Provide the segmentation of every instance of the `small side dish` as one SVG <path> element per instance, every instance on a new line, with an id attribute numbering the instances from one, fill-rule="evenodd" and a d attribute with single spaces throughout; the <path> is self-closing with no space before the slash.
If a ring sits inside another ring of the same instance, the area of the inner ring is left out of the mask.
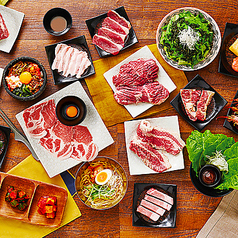
<path id="1" fill-rule="evenodd" d="M 42 196 L 38 202 L 37 204 L 38 208 L 38 210 L 37 210 L 39 214 L 44 215 L 48 218 L 52 219 L 55 218 L 57 209 L 57 198 L 54 196 Z"/>

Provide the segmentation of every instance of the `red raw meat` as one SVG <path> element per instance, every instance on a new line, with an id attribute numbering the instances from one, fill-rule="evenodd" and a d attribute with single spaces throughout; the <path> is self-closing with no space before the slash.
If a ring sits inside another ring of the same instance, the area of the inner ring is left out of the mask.
<path id="1" fill-rule="evenodd" d="M 175 155 L 179 153 L 185 145 L 184 141 L 177 135 L 174 132 L 173 134 L 170 132 L 165 130 L 165 129 L 157 127 L 152 127 L 149 122 L 150 121 L 142 120 L 137 129 L 137 134 L 139 138 L 145 142 L 149 143 L 153 148 L 164 150 L 173 155 Z"/>
<path id="2" fill-rule="evenodd" d="M 109 39 L 115 43 L 121 45 L 123 48 L 124 46 L 124 41 L 126 36 L 118 33 L 117 32 L 107 28 L 103 27 L 102 27 L 98 29 L 97 35 L 99 36 L 103 36 Z"/>
<path id="3" fill-rule="evenodd" d="M 172 206 L 172 205 L 166 202 L 161 200 L 149 195 L 145 195 L 144 199 L 153 203 L 159 206 L 168 211 L 170 211 L 170 210 Z"/>
<path id="4" fill-rule="evenodd" d="M 152 83 L 145 84 L 142 86 L 121 86 L 117 87 L 115 93 L 114 92 L 114 97 L 117 102 L 122 105 L 136 104 L 137 103 L 144 102 L 151 103 L 155 105 L 159 105 L 165 101 L 169 96 L 169 92 L 163 85 L 158 82 L 154 82 Z"/>
<path id="5" fill-rule="evenodd" d="M 50 100 L 42 103 L 31 107 L 27 109 L 23 112 L 23 116 L 26 128 L 30 136 L 37 138 L 41 138 L 45 136 L 47 132 L 46 133 L 46 129 L 51 127 L 55 123 L 57 119 L 55 113 L 55 104 L 53 99 Z"/>
<path id="6" fill-rule="evenodd" d="M 95 34 L 93 38 L 93 44 L 97 45 L 98 47 L 107 52 L 112 54 L 113 55 L 117 55 L 119 52 L 123 47 L 122 45 L 118 44 L 117 44 L 109 39 L 103 36 L 98 36 L 100 35 Z"/>
<path id="7" fill-rule="evenodd" d="M 160 217 L 161 216 L 156 213 L 140 205 L 137 207 L 137 212 L 138 212 L 150 218 L 151 220 L 156 221 L 160 218 Z"/>
<path id="8" fill-rule="evenodd" d="M 46 149 L 56 157 L 62 160 L 64 159 L 68 159 L 71 155 L 73 151 L 73 148 L 71 144 L 72 136 L 73 132 L 73 128 L 69 126 L 63 125 L 61 122 L 57 121 L 56 122 L 51 128 L 47 129 L 47 135 L 44 137 L 40 139 L 39 143 Z"/>
<path id="9" fill-rule="evenodd" d="M 102 23 L 102 27 L 105 27 L 115 31 L 126 36 L 127 35 L 129 34 L 129 30 L 128 28 L 123 26 L 111 18 L 110 17 L 106 17 L 103 21 Z"/>
<path id="10" fill-rule="evenodd" d="M 141 205 L 147 208 L 160 215 L 161 216 L 163 216 L 165 212 L 165 208 L 164 210 L 163 208 L 152 203 L 144 199 L 142 199 L 140 205 Z"/>
<path id="11" fill-rule="evenodd" d="M 9 34 L 9 32 L 7 28 L 4 20 L 0 12 L 0 40 L 2 40 L 8 38 Z"/>
<path id="12" fill-rule="evenodd" d="M 109 10 L 107 14 L 107 16 L 111 18 L 117 22 L 121 25 L 129 29 L 131 28 L 131 25 L 129 21 L 127 21 L 124 17 L 120 16 L 117 12 L 113 10 Z"/>
<path id="13" fill-rule="evenodd" d="M 160 151 L 153 148 L 147 143 L 137 138 L 135 138 L 131 140 L 129 147 L 134 153 L 138 155 L 145 164 L 147 166 L 151 169 L 157 172 L 162 172 L 170 168 L 171 168 L 171 164 L 169 162 L 168 158 L 162 153 Z"/>
<path id="14" fill-rule="evenodd" d="M 152 188 L 148 190 L 147 193 L 148 194 L 164 201 L 172 205 L 173 205 L 173 198 L 170 196 L 157 190 L 157 189 Z"/>

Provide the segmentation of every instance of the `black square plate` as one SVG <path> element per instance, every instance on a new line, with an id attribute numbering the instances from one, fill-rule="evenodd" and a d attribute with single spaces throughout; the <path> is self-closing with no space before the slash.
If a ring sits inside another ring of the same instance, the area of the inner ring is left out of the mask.
<path id="1" fill-rule="evenodd" d="M 201 76 L 197 75 L 183 88 L 186 89 L 200 89 L 209 90 L 215 92 L 215 93 L 211 102 L 208 107 L 207 114 L 205 121 L 193 121 L 189 119 L 184 109 L 180 94 L 179 92 L 177 95 L 170 103 L 175 109 L 184 119 L 186 121 L 199 131 L 203 130 L 218 114 L 227 103 L 227 101 L 210 86 Z"/>
<path id="2" fill-rule="evenodd" d="M 58 44 L 63 43 L 71 46 L 76 48 L 80 50 L 86 51 L 89 59 L 91 63 L 91 65 L 83 74 L 80 79 L 82 79 L 92 75 L 95 74 L 95 70 L 93 64 L 93 63 L 89 49 L 84 35 L 82 35 L 82 36 L 67 40 L 63 41 L 47 46 L 45 46 L 45 50 L 48 58 L 48 60 L 50 67 L 51 68 L 55 57 L 55 48 L 57 45 Z M 72 77 L 65 77 L 56 70 L 53 70 L 51 69 L 53 77 L 55 85 L 63 83 L 72 82 L 78 80 L 80 80 L 74 76 Z"/>
<path id="3" fill-rule="evenodd" d="M 10 138 L 11 129 L 9 127 L 1 126 L 0 124 L 0 131 L 2 131 L 5 135 L 5 141 L 6 139 L 5 143 L 4 148 L 1 154 L 0 155 L 0 169 L 1 167 L 3 162 L 6 154 Z"/>
<path id="4" fill-rule="evenodd" d="M 102 23 L 103 19 L 104 19 L 107 17 L 107 13 L 106 13 L 90 19 L 89 19 L 85 21 L 91 36 L 93 39 L 93 37 L 96 33 L 96 29 L 97 29 L 99 24 Z M 123 50 L 133 45 L 138 42 L 138 40 L 132 26 L 131 27 L 128 37 L 126 40 L 124 47 L 121 49 Z M 124 6 L 122 6 L 113 10 L 123 17 L 127 20 L 130 21 L 124 8 Z M 103 50 L 97 46 L 95 44 L 95 47 L 100 57 L 104 57 L 113 55 Z"/>
<path id="5" fill-rule="evenodd" d="M 229 76 L 238 77 L 238 72 L 234 71 L 231 66 L 232 64 L 233 59 L 237 56 L 230 51 L 229 48 L 234 42 L 238 37 L 238 24 L 228 23 L 226 23 L 225 30 L 223 36 L 221 50 L 219 61 L 219 63 L 218 72 Z"/>
<path id="6" fill-rule="evenodd" d="M 174 228 L 176 225 L 176 220 L 177 200 L 177 186 L 175 185 L 167 184 L 147 183 L 136 183 L 134 184 L 133 205 L 133 226 L 145 227 L 166 228 Z M 174 203 L 169 213 L 167 213 L 163 220 L 157 223 L 152 223 L 147 220 L 143 219 L 143 218 L 140 214 L 136 212 L 137 207 L 139 204 L 141 197 L 142 194 L 150 188 L 156 188 L 154 189 L 164 190 L 169 195 L 173 197 L 174 201 Z"/>
<path id="7" fill-rule="evenodd" d="M 228 121 L 227 119 L 226 119 L 223 125 L 226 128 L 232 131 L 237 134 L 238 134 L 238 127 L 233 126 L 233 123 Z M 236 106 L 237 108 L 238 102 L 233 101 L 238 98 L 238 91 L 237 91 L 232 103 L 231 102 L 231 106 L 230 107 Z M 232 116 L 230 115 L 235 113 L 234 112 L 231 108 L 229 108 L 227 114 L 227 116 Z"/>

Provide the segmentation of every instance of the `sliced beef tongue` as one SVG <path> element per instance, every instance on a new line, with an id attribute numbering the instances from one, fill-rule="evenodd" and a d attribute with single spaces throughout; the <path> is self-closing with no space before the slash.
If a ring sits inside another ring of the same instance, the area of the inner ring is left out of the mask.
<path id="1" fill-rule="evenodd" d="M 53 99 L 48 101 L 47 101 L 31 107 L 27 109 L 23 112 L 23 116 L 26 128 L 30 136 L 34 137 L 35 138 L 41 138 L 45 136 L 47 134 L 46 129 L 50 128 L 56 121 L 57 119 L 55 113 L 55 104 Z"/>
<path id="2" fill-rule="evenodd" d="M 158 150 L 160 149 L 165 151 L 173 155 L 175 155 L 179 153 L 185 145 L 184 141 L 177 135 L 166 130 L 162 128 L 156 127 L 151 126 L 150 122 L 145 120 L 142 120 L 137 129 L 137 134 L 139 138 L 145 142 L 149 143 L 150 145 Z"/>

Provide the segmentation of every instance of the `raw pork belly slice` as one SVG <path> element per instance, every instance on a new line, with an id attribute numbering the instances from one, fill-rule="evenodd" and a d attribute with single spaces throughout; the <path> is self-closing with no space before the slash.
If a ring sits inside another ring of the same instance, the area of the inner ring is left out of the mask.
<path id="1" fill-rule="evenodd" d="M 156 221 L 160 218 L 160 215 L 140 205 L 137 207 L 137 212 L 138 212 L 146 216 L 151 219 L 151 220 Z"/>
<path id="2" fill-rule="evenodd" d="M 142 199 L 140 205 L 141 205 L 153 211 L 161 216 L 163 216 L 166 210 L 161 207 L 158 206 L 144 199 Z"/>
<path id="3" fill-rule="evenodd" d="M 153 82 L 153 83 L 142 85 L 144 86 L 121 86 L 117 87 L 115 92 L 114 95 L 115 100 L 120 104 L 123 105 L 135 104 L 143 102 L 151 103 L 155 105 L 159 105 L 165 101 L 169 96 L 169 92 L 163 85 L 158 82 Z"/>
<path id="4" fill-rule="evenodd" d="M 113 10 L 109 10 L 107 14 L 107 16 L 119 23 L 121 25 L 129 29 L 131 28 L 131 26 L 130 22 L 125 19 L 124 17 L 120 16 L 117 12 Z"/>
<path id="5" fill-rule="evenodd" d="M 98 31 L 97 35 L 99 36 L 103 36 L 109 39 L 115 43 L 121 45 L 123 47 L 124 47 L 124 43 L 125 39 L 126 36 L 118 33 L 117 32 L 107 28 L 103 27 L 102 27 L 98 29 Z"/>
<path id="6" fill-rule="evenodd" d="M 203 90 L 200 98 L 197 104 L 197 110 L 196 115 L 198 120 L 204 121 L 206 118 L 206 116 L 207 108 L 211 101 L 213 96 L 214 96 L 215 93 L 211 91 L 207 90 Z"/>
<path id="7" fill-rule="evenodd" d="M 128 28 L 123 26 L 111 18 L 110 17 L 106 17 L 103 21 L 102 23 L 102 27 L 105 27 L 115 31 L 126 36 L 127 35 L 129 34 L 129 30 Z"/>
<path id="8" fill-rule="evenodd" d="M 31 107 L 27 109 L 23 112 L 23 116 L 26 128 L 30 136 L 37 138 L 41 138 L 45 136 L 47 132 L 45 130 L 53 126 L 57 119 L 55 113 L 55 104 L 53 99 L 50 100 L 42 103 Z"/>
<path id="9" fill-rule="evenodd" d="M 140 59 L 133 61 L 129 61 L 131 62 L 122 65 L 118 74 L 113 76 L 113 83 L 116 87 L 119 86 L 140 86 L 146 84 L 144 83 L 149 83 L 154 82 L 157 77 L 158 79 L 158 74 L 159 68 L 154 59 L 148 59 L 140 58 Z"/>
<path id="10" fill-rule="evenodd" d="M 73 140 L 72 138 L 73 153 L 71 154 L 71 158 L 81 161 L 91 161 L 97 156 L 98 152 L 98 147 L 93 142 L 93 138 L 87 127 L 79 125 L 73 127 Z"/>
<path id="11" fill-rule="evenodd" d="M 170 164 L 168 159 L 164 154 L 157 150 L 153 148 L 147 143 L 137 138 L 133 138 L 130 143 L 129 148 L 131 150 L 137 155 L 139 156 L 146 166 L 155 171 L 160 173 L 170 168 L 171 168 L 171 164 Z"/>
<path id="12" fill-rule="evenodd" d="M 39 142 L 41 145 L 56 157 L 62 160 L 64 159 L 68 159 L 71 155 L 73 151 L 73 148 L 71 144 L 72 131 L 73 129 L 72 127 L 63 125 L 61 122 L 57 121 L 56 122 L 51 128 L 47 129 L 47 133 L 45 137 L 41 138 Z"/>
<path id="13" fill-rule="evenodd" d="M 107 38 L 103 36 L 95 34 L 93 38 L 93 44 L 97 45 L 98 47 L 107 52 L 113 54 L 111 55 L 115 55 L 119 53 L 119 52 L 123 47 L 123 45 L 118 44 Z"/>
<path id="14" fill-rule="evenodd" d="M 186 113 L 188 116 L 190 120 L 194 121 L 199 120 L 204 121 L 206 118 L 206 114 L 207 108 L 211 101 L 214 94 L 216 93 L 208 90 L 187 89 L 181 89 L 180 92 L 181 97 Z"/>
<path id="15" fill-rule="evenodd" d="M 2 40 L 8 38 L 9 34 L 9 33 L 4 20 L 0 12 L 0 40 Z"/>
<path id="16" fill-rule="evenodd" d="M 90 60 L 89 60 L 86 52 L 84 51 L 79 51 L 78 49 L 61 43 L 56 46 L 55 51 L 55 57 L 51 67 L 53 71 L 57 68 L 58 72 L 62 72 L 62 75 L 66 77 L 69 75 L 74 76 L 76 75 L 77 78 L 80 78 L 81 76 L 85 71 L 91 64 Z"/>
<path id="17" fill-rule="evenodd" d="M 149 143 L 153 148 L 164 150 L 173 155 L 175 155 L 179 153 L 185 145 L 184 141 L 177 135 L 166 130 L 162 128 L 156 127 L 152 127 L 149 122 L 150 121 L 142 120 L 137 129 L 137 134 L 139 138 L 145 142 Z"/>
<path id="18" fill-rule="evenodd" d="M 145 195 L 144 199 L 153 203 L 153 204 L 157 204 L 155 205 L 159 206 L 164 209 L 168 211 L 170 211 L 170 210 L 172 206 L 172 205 L 166 202 L 161 200 L 149 195 Z"/>
<path id="19" fill-rule="evenodd" d="M 147 193 L 148 194 L 164 201 L 172 205 L 173 205 L 173 198 L 170 196 L 157 190 L 157 189 L 152 188 L 148 190 Z"/>

